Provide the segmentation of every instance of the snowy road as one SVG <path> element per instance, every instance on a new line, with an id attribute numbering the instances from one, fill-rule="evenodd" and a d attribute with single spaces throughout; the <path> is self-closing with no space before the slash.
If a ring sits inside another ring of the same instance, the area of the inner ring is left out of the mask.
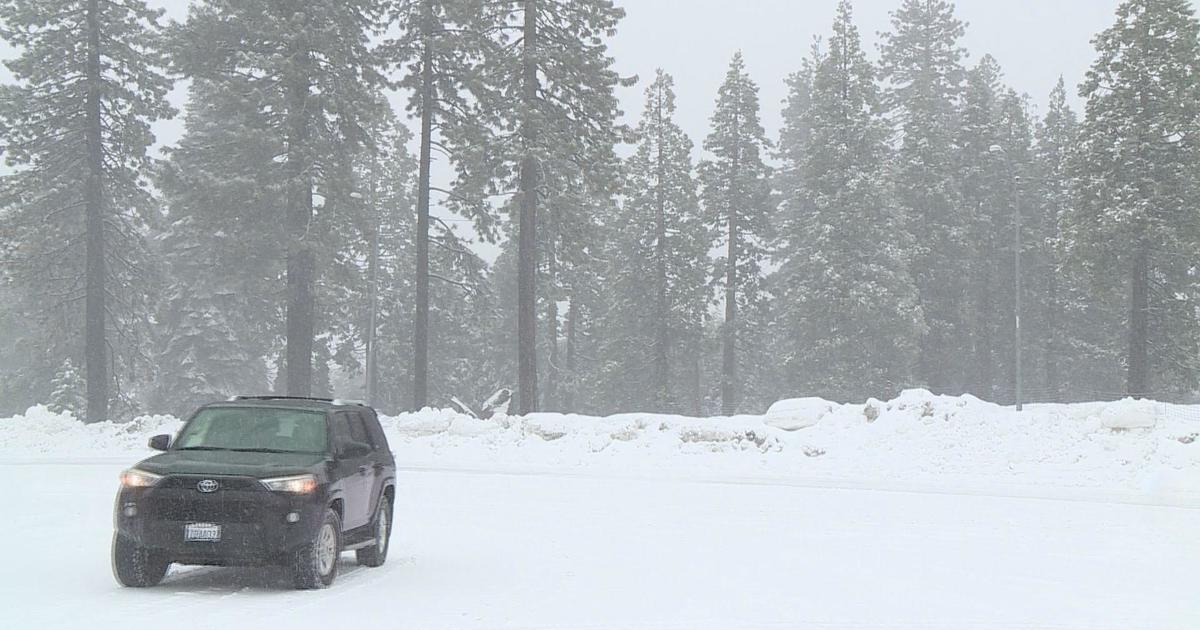
<path id="1" fill-rule="evenodd" d="M 1003 628 L 1148 630 L 1200 628 L 1200 509 L 1111 503 L 772 485 L 545 474 L 500 474 L 484 471 L 407 471 L 402 474 L 393 555 L 383 569 L 358 569 L 347 554 L 335 587 L 321 592 L 295 592 L 268 570 L 179 568 L 159 587 L 147 590 L 118 589 L 109 572 L 110 505 L 121 462 L 63 462 L 51 464 L 0 463 L 5 508 L 0 530 L 9 561 L 0 579 L 0 628 L 144 628 L 158 617 L 175 628 L 342 628 L 703 629 L 980 629 Z"/>

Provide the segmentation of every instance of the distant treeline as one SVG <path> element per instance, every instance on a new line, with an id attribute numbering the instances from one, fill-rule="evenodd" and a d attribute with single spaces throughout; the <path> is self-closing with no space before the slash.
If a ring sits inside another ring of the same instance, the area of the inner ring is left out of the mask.
<path id="1" fill-rule="evenodd" d="M 917 386 L 1011 403 L 1016 394 L 1018 321 L 1025 398 L 1060 400 L 1126 394 L 1184 398 L 1197 390 L 1200 358 L 1200 25 L 1188 0 L 1125 0 L 1112 27 L 1095 37 L 1096 59 L 1079 89 L 1087 109 L 1077 116 L 1061 81 L 1037 115 L 988 54 L 968 66 L 952 1 L 900 0 L 876 55 L 865 51 L 848 1 L 840 2 L 832 30 L 796 59 L 777 137 L 762 128 L 757 88 L 738 54 L 726 69 L 697 165 L 692 140 L 676 125 L 673 80 L 665 70 L 646 78 L 645 107 L 635 128 L 622 127 L 616 89 L 635 80 L 617 75 L 608 45 L 624 13 L 609 0 L 194 0 L 185 22 L 167 24 L 141 0 L 2 0 L 0 35 L 19 55 L 7 64 L 15 81 L 0 87 L 0 150 L 11 169 L 0 181 L 0 413 L 45 401 L 93 422 L 140 412 L 184 412 L 200 402 L 247 391 L 367 397 L 385 411 L 484 399 L 502 387 L 516 390 L 513 411 L 562 410 L 598 414 L 636 410 L 704 414 L 762 411 L 774 398 L 808 395 L 855 401 Z M 157 160 L 151 123 L 181 115 L 186 133 Z M 490 266 L 476 254 L 473 240 L 501 243 L 501 256 Z M 183 114 L 166 100 L 172 86 L 185 79 L 190 94 Z M 388 94 L 406 97 L 406 112 L 392 111 Z"/>

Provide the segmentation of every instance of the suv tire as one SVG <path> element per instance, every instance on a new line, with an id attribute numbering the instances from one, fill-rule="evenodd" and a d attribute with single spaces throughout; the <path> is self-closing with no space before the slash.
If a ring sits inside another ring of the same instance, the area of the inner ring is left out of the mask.
<path id="1" fill-rule="evenodd" d="M 385 563 L 390 545 L 389 542 L 392 526 L 393 505 L 387 496 L 382 496 L 375 517 L 372 521 L 375 544 L 355 551 L 358 564 L 369 567 L 379 567 Z"/>
<path id="2" fill-rule="evenodd" d="M 303 545 L 293 553 L 291 564 L 294 586 L 298 589 L 314 589 L 326 587 L 333 583 L 337 573 L 337 565 L 341 550 L 341 520 L 335 511 L 327 509 L 321 524 L 311 541 Z"/>
<path id="3" fill-rule="evenodd" d="M 120 584 L 127 587 L 152 587 L 161 582 L 167 572 L 170 562 L 162 553 L 144 546 L 119 534 L 114 534 L 112 549 L 112 568 L 115 577 Z"/>

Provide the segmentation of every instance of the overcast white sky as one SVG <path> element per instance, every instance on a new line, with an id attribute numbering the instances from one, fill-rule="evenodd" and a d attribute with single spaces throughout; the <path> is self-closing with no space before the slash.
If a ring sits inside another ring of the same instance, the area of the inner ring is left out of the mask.
<path id="1" fill-rule="evenodd" d="M 641 77 L 643 83 L 620 91 L 627 122 L 633 123 L 640 111 L 644 84 L 659 66 L 675 76 L 680 123 L 698 147 L 703 142 L 718 86 L 734 51 L 742 50 L 750 74 L 760 87 L 763 121 L 770 138 L 777 136 L 781 103 L 785 95 L 784 77 L 798 68 L 815 35 L 826 36 L 830 30 L 837 0 L 616 0 L 628 13 L 610 47 L 621 75 Z M 969 24 L 963 44 L 969 51 L 968 65 L 974 65 L 984 54 L 991 53 L 1003 67 L 1006 82 L 1029 97 L 1040 108 L 1060 75 L 1066 79 L 1077 109 L 1076 88 L 1094 57 L 1090 38 L 1112 23 L 1119 0 L 957 0 L 957 15 Z M 889 12 L 900 5 L 900 0 L 856 0 L 855 19 L 873 57 L 877 57 L 878 32 L 890 30 Z M 166 9 L 170 17 L 183 20 L 189 0 L 150 0 L 150 4 Z M 155 127 L 161 143 L 174 143 L 182 129 L 180 121 L 168 121 Z M 9 57 L 13 51 L 0 43 L 0 57 Z M 177 90 L 176 101 L 182 101 L 182 91 Z M 7 73 L 0 69 L 0 79 L 7 79 Z"/>

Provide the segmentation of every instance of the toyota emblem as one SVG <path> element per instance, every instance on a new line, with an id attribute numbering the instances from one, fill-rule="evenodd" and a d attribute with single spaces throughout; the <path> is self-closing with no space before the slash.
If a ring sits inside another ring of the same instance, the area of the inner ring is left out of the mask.
<path id="1" fill-rule="evenodd" d="M 211 493 L 216 491 L 220 487 L 217 481 L 210 479 L 205 479 L 197 482 L 197 490 L 203 493 Z"/>

